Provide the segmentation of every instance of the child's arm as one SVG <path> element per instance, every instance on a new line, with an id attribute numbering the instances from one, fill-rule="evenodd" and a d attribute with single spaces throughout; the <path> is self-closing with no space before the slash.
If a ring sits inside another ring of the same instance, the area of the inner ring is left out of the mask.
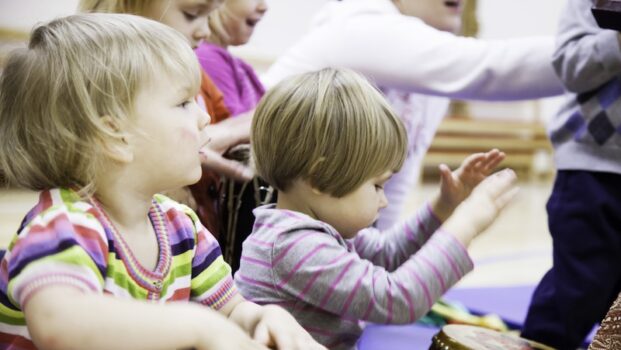
<path id="1" fill-rule="evenodd" d="M 357 251 L 360 256 L 386 268 L 387 270 L 392 271 L 398 267 L 412 255 L 420 249 L 442 223 L 451 215 L 454 210 L 491 171 L 505 158 L 505 154 L 495 149 L 485 153 L 479 153 L 471 155 L 464 160 L 459 168 L 453 172 L 445 165 L 440 165 L 441 181 L 441 190 L 432 200 L 415 215 L 383 232 L 379 233 L 376 229 L 370 228 L 359 232 L 354 241 Z"/>
<path id="2" fill-rule="evenodd" d="M 252 335 L 255 340 L 271 348 L 284 349 L 326 349 L 316 342 L 298 323 L 293 316 L 283 309 L 274 305 L 261 306 L 246 300 L 238 293 L 231 301 L 219 311 L 227 316 L 247 332 Z"/>
<path id="3" fill-rule="evenodd" d="M 147 350 L 166 349 L 250 349 L 267 349 L 254 341 L 239 327 L 217 313 L 207 308 L 191 303 L 154 304 L 140 301 L 119 299 L 100 294 L 83 293 L 72 287 L 58 285 L 44 288 L 32 295 L 25 307 L 25 314 L 28 324 L 28 328 L 33 340 L 39 349 L 60 349 L 64 350 L 77 349 L 143 349 Z"/>
<path id="4" fill-rule="evenodd" d="M 557 48 L 554 53 L 552 62 L 560 79 L 571 92 L 580 93 L 591 91 L 604 84 L 621 73 L 621 54 L 620 33 L 610 30 L 602 30 L 596 23 L 591 13 L 592 2 L 587 0 L 569 0 L 561 18 L 557 39 Z"/>
<path id="5" fill-rule="evenodd" d="M 440 191 L 430 202 L 431 207 L 435 215 L 443 222 L 452 214 L 456 207 L 464 201 L 469 196 L 473 189 L 487 177 L 505 158 L 505 154 L 496 149 L 494 149 L 488 152 L 472 154 L 463 161 L 459 168 L 452 172 L 449 167 L 443 164 L 439 167 L 441 178 Z"/>
<path id="6" fill-rule="evenodd" d="M 439 231 L 415 254 L 395 270 L 391 272 L 364 259 L 340 245 L 333 235 L 323 231 L 310 231 L 310 227 L 278 236 L 271 253 L 271 271 L 274 276 L 274 288 L 290 297 L 299 299 L 320 309 L 348 319 L 362 319 L 377 323 L 410 323 L 423 316 L 441 295 L 472 269 L 472 263 L 461 242 L 468 243 L 468 238 L 484 229 L 497 215 L 513 192 L 514 174 L 505 171 L 491 176 L 479 186 L 454 214 L 458 219 L 453 220 L 451 225 Z M 250 286 L 254 285 L 252 265 L 247 269 L 235 277 Z M 251 249 L 247 254 L 248 259 L 264 260 L 263 253 Z"/>
<path id="7" fill-rule="evenodd" d="M 323 349 L 297 322 L 293 317 L 282 308 L 275 306 L 260 306 L 244 299 L 238 292 L 232 279 L 230 267 L 222 258 L 218 243 L 215 239 L 204 227 L 193 212 L 189 208 L 185 208 L 186 213 L 193 223 L 196 234 L 196 245 L 192 262 L 192 300 L 214 309 L 221 313 L 239 326 L 259 343 L 278 349 Z M 228 346 L 226 348 L 236 348 Z"/>

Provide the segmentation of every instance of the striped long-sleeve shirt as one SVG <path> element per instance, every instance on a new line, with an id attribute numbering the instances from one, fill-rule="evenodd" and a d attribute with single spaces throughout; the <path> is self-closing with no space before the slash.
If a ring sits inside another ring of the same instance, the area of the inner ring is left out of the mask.
<path id="1" fill-rule="evenodd" d="M 51 285 L 64 285 L 77 288 L 86 293 L 108 294 L 119 298 L 145 300 L 158 303 L 181 300 L 198 302 L 215 309 L 220 308 L 237 293 L 232 278 L 229 266 L 223 261 L 217 241 L 200 223 L 196 215 L 188 208 L 160 195 L 154 197 L 152 212 L 157 211 L 158 215 L 150 215 L 152 221 L 158 216 L 166 230 L 156 230 L 159 249 L 159 258 L 155 270 L 146 268 L 139 263 L 121 236 L 109 225 L 107 220 L 93 204 L 80 198 L 76 192 L 64 188 L 42 192 L 38 203 L 27 215 L 0 264 L 0 349 L 34 349 L 22 310 L 34 292 Z"/>
<path id="2" fill-rule="evenodd" d="M 413 322 L 424 315 L 444 292 L 473 268 L 472 261 L 463 246 L 450 234 L 439 229 L 440 223 L 427 205 L 410 219 L 383 232 L 370 228 L 361 231 L 351 240 L 344 240 L 332 226 L 297 212 L 277 209 L 272 205 L 255 209 L 256 222 L 252 233 L 244 243 L 240 268 L 235 277 L 237 286 L 246 298 L 260 304 L 278 304 L 285 308 L 320 342 L 330 348 L 349 349 L 354 347 L 362 332 L 362 321 L 391 324 Z"/>

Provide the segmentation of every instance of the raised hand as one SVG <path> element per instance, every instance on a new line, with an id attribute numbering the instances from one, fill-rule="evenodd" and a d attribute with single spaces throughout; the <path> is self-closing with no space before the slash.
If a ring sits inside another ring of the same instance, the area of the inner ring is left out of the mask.
<path id="1" fill-rule="evenodd" d="M 440 200 L 442 205 L 446 210 L 451 211 L 455 208 L 465 199 L 469 196 L 473 189 L 491 173 L 505 158 L 505 154 L 496 149 L 494 149 L 488 152 L 472 154 L 466 158 L 458 169 L 451 171 L 447 165 L 441 164 L 439 167 L 441 178 Z"/>
<path id="2" fill-rule="evenodd" d="M 445 230 L 451 233 L 466 246 L 476 236 L 487 228 L 497 217 L 504 207 L 508 204 L 518 191 L 518 189 L 515 184 L 517 178 L 514 172 L 509 168 L 488 177 L 474 189 L 470 197 L 461 204 L 443 226 Z"/>

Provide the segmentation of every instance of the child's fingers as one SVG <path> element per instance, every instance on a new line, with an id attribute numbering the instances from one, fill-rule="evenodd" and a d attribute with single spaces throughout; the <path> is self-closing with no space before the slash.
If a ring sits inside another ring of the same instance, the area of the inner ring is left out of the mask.
<path id="1" fill-rule="evenodd" d="M 253 338 L 259 343 L 266 346 L 273 346 L 268 327 L 266 325 L 264 322 L 260 322 L 256 327 L 255 329 Z"/>
<path id="2" fill-rule="evenodd" d="M 484 153 L 474 153 L 476 154 L 472 154 L 465 158 L 461 165 L 464 172 L 470 171 L 476 168 L 477 164 L 484 159 L 485 159 L 486 154 Z"/>
<path id="3" fill-rule="evenodd" d="M 485 173 L 489 173 L 495 169 L 506 157 L 505 153 L 497 151 L 497 152 L 490 155 L 486 161 L 484 166 L 481 170 L 485 172 Z"/>
<path id="4" fill-rule="evenodd" d="M 440 173 L 441 181 L 444 183 L 453 183 L 452 172 L 449 167 L 445 164 L 441 164 L 437 167 Z"/>
<path id="5" fill-rule="evenodd" d="M 509 191 L 513 187 L 515 182 L 517 178 L 513 170 L 509 169 L 505 169 L 490 176 L 476 188 L 480 191 L 484 191 L 495 201 L 505 193 Z"/>
<path id="6" fill-rule="evenodd" d="M 520 188 L 516 186 L 499 196 L 495 201 L 496 207 L 500 210 L 504 208 L 517 194 L 519 192 Z"/>
<path id="7" fill-rule="evenodd" d="M 205 148 L 202 155 L 203 157 L 202 161 L 203 165 L 227 177 L 242 181 L 248 181 L 252 179 L 255 173 L 251 169 L 237 161 L 226 159 L 216 152 L 208 148 Z"/>

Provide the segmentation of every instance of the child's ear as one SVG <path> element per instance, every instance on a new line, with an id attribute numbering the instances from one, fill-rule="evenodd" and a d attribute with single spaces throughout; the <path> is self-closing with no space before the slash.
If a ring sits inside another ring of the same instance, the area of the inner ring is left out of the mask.
<path id="1" fill-rule="evenodd" d="M 324 193 L 318 189 L 314 187 L 311 186 L 311 190 L 314 195 L 323 195 Z"/>
<path id="2" fill-rule="evenodd" d="M 123 133 L 119 121 L 109 116 L 100 117 L 106 130 L 105 134 L 106 135 L 99 140 L 103 153 L 109 158 L 114 161 L 122 163 L 130 163 L 134 157 L 132 149 L 127 141 L 126 137 Z"/>

